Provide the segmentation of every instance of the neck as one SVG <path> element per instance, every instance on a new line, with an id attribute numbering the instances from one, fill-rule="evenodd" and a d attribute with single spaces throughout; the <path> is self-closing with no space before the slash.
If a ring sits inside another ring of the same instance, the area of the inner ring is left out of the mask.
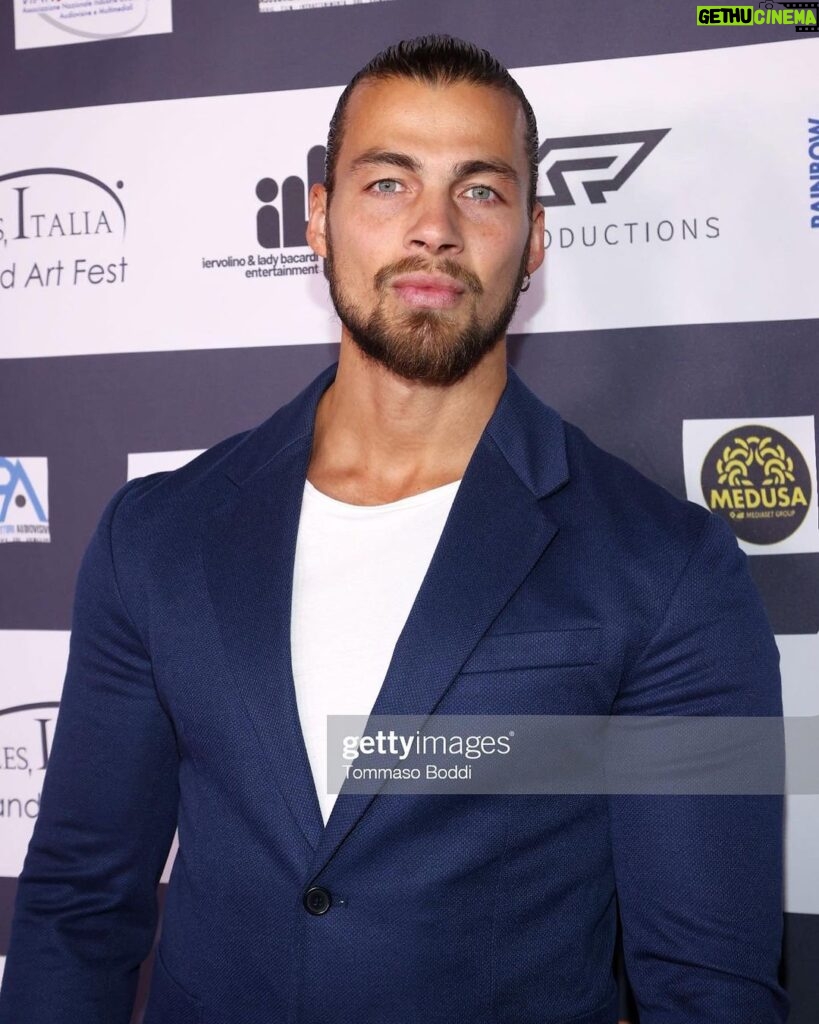
<path id="1" fill-rule="evenodd" d="M 506 340 L 499 342 L 464 379 L 448 387 L 404 380 L 363 354 L 343 330 L 337 377 L 321 398 L 316 413 L 313 443 L 307 477 L 314 486 L 333 497 L 356 504 L 383 504 L 460 479 L 506 384 Z"/>

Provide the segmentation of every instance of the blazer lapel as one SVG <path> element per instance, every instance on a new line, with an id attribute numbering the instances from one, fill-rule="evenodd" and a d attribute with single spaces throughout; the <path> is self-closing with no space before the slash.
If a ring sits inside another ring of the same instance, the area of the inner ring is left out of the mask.
<path id="1" fill-rule="evenodd" d="M 249 435 L 227 461 L 229 497 L 211 516 L 203 538 L 203 559 L 208 588 L 219 626 L 231 677 L 246 710 L 257 739 L 273 766 L 272 777 L 311 850 L 317 848 L 323 822 L 299 720 L 292 672 L 290 637 L 293 568 L 302 497 L 312 439 L 312 430 L 317 402 L 336 374 L 334 365 L 323 372 L 304 392 Z"/>
<path id="2" fill-rule="evenodd" d="M 558 527 L 543 511 L 538 498 L 561 487 L 568 477 L 561 419 L 527 390 L 510 368 L 508 385 L 469 463 L 428 570 L 394 650 L 393 657 L 371 714 L 427 716 L 433 712 L 472 650 L 547 547 Z M 377 795 L 346 792 L 343 784 L 312 861 L 311 876 L 321 871 Z M 379 759 L 380 767 L 398 762 L 394 759 Z"/>

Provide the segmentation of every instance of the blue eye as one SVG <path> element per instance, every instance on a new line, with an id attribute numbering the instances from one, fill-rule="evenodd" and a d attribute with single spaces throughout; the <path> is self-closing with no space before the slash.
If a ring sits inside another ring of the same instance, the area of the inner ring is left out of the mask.
<path id="1" fill-rule="evenodd" d="M 472 186 L 466 190 L 469 193 L 474 193 L 473 198 L 480 202 L 488 202 L 493 200 L 496 198 L 496 194 L 494 190 L 488 186 L 478 185 L 476 186 Z"/>
<path id="2" fill-rule="evenodd" d="M 397 192 L 400 184 L 394 179 L 382 179 L 374 183 L 373 187 L 375 191 L 384 194 L 393 194 Z"/>

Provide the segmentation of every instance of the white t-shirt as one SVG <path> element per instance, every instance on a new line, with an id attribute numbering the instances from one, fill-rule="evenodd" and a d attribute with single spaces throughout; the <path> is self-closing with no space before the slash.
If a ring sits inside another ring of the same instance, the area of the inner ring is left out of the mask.
<path id="1" fill-rule="evenodd" d="M 396 644 L 432 558 L 460 482 L 456 481 L 380 506 L 355 506 L 327 496 L 306 480 L 296 547 L 291 615 L 292 664 L 301 726 L 325 824 L 337 796 L 327 793 L 327 714 L 369 716 L 382 684 Z"/>

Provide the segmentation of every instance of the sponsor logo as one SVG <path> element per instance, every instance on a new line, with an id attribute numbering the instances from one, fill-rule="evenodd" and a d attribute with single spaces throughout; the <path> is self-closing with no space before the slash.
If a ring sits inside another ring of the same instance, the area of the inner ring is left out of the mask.
<path id="1" fill-rule="evenodd" d="M 588 201 L 593 204 L 606 203 L 606 192 L 619 190 L 671 129 L 654 130 L 565 137 L 544 140 L 538 154 L 541 172 L 551 187 L 551 194 L 539 195 L 539 201 L 546 207 L 576 205 L 576 200 L 571 189 L 571 180 L 582 186 Z M 568 173 L 572 173 L 573 179 L 565 178 Z"/>
<path id="2" fill-rule="evenodd" d="M 819 119 L 808 118 L 808 144 L 810 191 L 810 204 L 812 213 L 811 222 L 811 227 L 815 229 L 819 228 Z"/>
<path id="3" fill-rule="evenodd" d="M 50 542 L 50 530 L 48 514 L 48 470 L 46 458 L 0 457 L 0 543 L 15 542 Z"/>
<path id="4" fill-rule="evenodd" d="M 558 247 L 562 249 L 585 248 L 600 246 L 616 247 L 620 245 L 629 246 L 659 242 L 681 241 L 720 238 L 719 218 L 715 215 L 702 218 L 695 217 L 669 219 L 615 222 L 603 224 L 585 224 L 570 226 L 565 225 L 555 229 L 546 229 L 546 248 Z"/>
<path id="5" fill-rule="evenodd" d="M 770 0 L 766 0 L 757 7 L 749 5 L 697 5 L 696 10 L 696 20 L 698 26 L 748 26 L 771 25 L 794 25 L 797 32 L 819 32 L 819 0 L 811 2 L 794 2 L 774 3 Z"/>
<path id="6" fill-rule="evenodd" d="M 39 812 L 42 783 L 47 766 L 59 702 L 47 701 L 0 708 L 0 823 L 4 820 L 35 819 Z"/>
<path id="7" fill-rule="evenodd" d="M 385 0 L 259 0 L 259 13 L 270 13 L 284 11 L 295 11 L 320 8 L 355 5 L 378 2 L 385 2 Z"/>
<path id="8" fill-rule="evenodd" d="M 258 244 L 265 249 L 277 249 L 281 247 L 306 247 L 307 197 L 312 186 L 324 182 L 325 146 L 318 145 L 311 148 L 306 156 L 307 172 L 306 181 L 297 176 L 290 176 L 284 179 L 280 189 L 277 180 L 267 177 L 261 179 L 256 183 L 255 194 L 261 204 L 256 212 L 256 236 Z M 280 197 L 280 211 L 273 203 Z"/>
<path id="9" fill-rule="evenodd" d="M 800 450 L 786 435 L 763 424 L 751 424 L 728 432 L 718 439 L 708 453 L 702 467 L 701 486 L 709 508 L 731 521 L 737 536 L 752 543 L 768 545 L 779 542 L 794 533 L 805 519 L 811 495 L 811 480 L 806 460 Z"/>
<path id="10" fill-rule="evenodd" d="M 306 243 L 307 199 L 311 185 L 324 181 L 325 146 L 316 145 L 308 151 L 306 159 L 306 177 L 290 175 L 280 182 L 276 178 L 264 177 L 257 181 L 254 188 L 255 206 L 255 240 L 258 247 L 256 251 L 218 257 L 202 257 L 201 262 L 202 269 L 238 272 L 249 279 L 296 277 L 320 274 L 319 258 Z"/>
<path id="11" fill-rule="evenodd" d="M 172 13 L 171 0 L 14 0 L 16 49 L 96 41 L 132 36 L 172 32 Z"/>
<path id="12" fill-rule="evenodd" d="M 688 497 L 704 505 L 729 523 L 741 543 L 758 552 L 760 548 L 779 553 L 819 550 L 819 528 L 816 503 L 816 462 L 813 417 L 779 417 L 741 421 L 709 420 L 684 421 L 683 442 Z"/>
<path id="13" fill-rule="evenodd" d="M 539 201 L 547 208 L 580 208 L 607 204 L 611 194 L 619 191 L 668 134 L 671 128 L 560 137 L 545 140 L 539 150 L 540 172 Z M 665 218 L 551 225 L 547 217 L 546 248 L 579 249 L 600 247 L 608 249 L 655 243 L 681 242 L 720 238 L 719 218 L 715 215 L 676 216 Z"/>
<path id="14" fill-rule="evenodd" d="M 0 264 L 0 291 L 16 289 L 33 292 L 64 287 L 88 287 L 125 283 L 127 263 L 120 249 L 126 230 L 126 210 L 118 193 L 124 186 L 121 180 L 113 187 L 86 172 L 68 168 L 46 167 L 20 170 L 0 175 L 0 252 L 8 258 Z M 85 255 L 76 255 L 78 247 Z"/>

